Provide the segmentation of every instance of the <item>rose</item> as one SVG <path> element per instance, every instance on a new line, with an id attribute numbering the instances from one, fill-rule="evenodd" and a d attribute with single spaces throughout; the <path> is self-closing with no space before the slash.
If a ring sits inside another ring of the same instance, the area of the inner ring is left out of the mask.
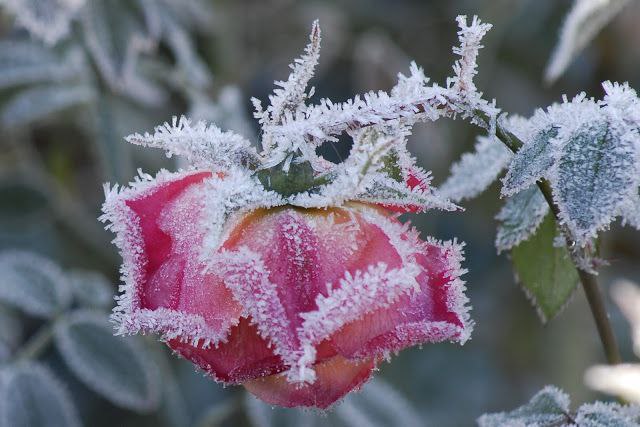
<path id="1" fill-rule="evenodd" d="M 346 202 L 343 206 L 315 210 L 289 206 L 237 212 L 226 219 L 219 248 L 207 248 L 206 238 L 208 219 L 203 203 L 212 182 L 224 181 L 226 176 L 201 170 L 171 174 L 163 171 L 154 178 L 148 177 L 123 190 L 110 190 L 103 208 L 123 257 L 123 288 L 114 315 L 120 333 L 159 332 L 170 347 L 218 381 L 228 384 L 242 384 L 252 393 L 273 405 L 327 407 L 352 390 L 364 384 L 381 360 L 410 345 L 447 340 L 464 342 L 470 334 L 471 323 L 466 312 L 459 244 L 420 240 L 416 231 L 400 223 L 389 210 L 372 204 Z"/>

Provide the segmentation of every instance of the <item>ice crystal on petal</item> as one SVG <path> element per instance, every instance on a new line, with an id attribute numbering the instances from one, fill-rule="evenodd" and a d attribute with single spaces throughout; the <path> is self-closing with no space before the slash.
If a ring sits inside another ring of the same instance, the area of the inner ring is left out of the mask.
<path id="1" fill-rule="evenodd" d="M 493 182 L 509 163 L 512 157 L 512 152 L 494 137 L 484 136 L 478 136 L 474 152 L 463 154 L 460 160 L 451 166 L 451 173 L 447 180 L 440 187 L 440 194 L 456 202 L 477 196 Z"/>
<path id="2" fill-rule="evenodd" d="M 236 168 L 227 171 L 222 179 L 207 181 L 205 191 L 208 196 L 204 201 L 204 207 L 205 213 L 202 226 L 208 232 L 205 237 L 203 251 L 201 255 L 203 259 L 208 259 L 211 254 L 219 249 L 220 244 L 224 241 L 223 236 L 225 227 L 234 213 L 245 213 L 260 208 L 269 208 L 283 205 L 287 202 L 278 194 L 272 191 L 266 191 L 257 179 L 242 169 Z"/>
<path id="3" fill-rule="evenodd" d="M 242 246 L 238 251 L 225 251 L 220 256 L 215 258 L 211 265 L 223 273 L 226 285 L 231 289 L 237 301 L 242 303 L 247 313 L 256 322 L 260 334 L 273 345 L 274 353 L 282 357 L 283 361 L 290 367 L 288 377 L 291 382 L 312 383 L 315 379 L 315 374 L 311 366 L 315 360 L 315 349 L 310 347 L 302 349 L 299 345 L 296 335 L 291 332 L 291 327 L 285 313 L 285 309 L 277 293 L 276 285 L 269 280 L 269 271 L 264 264 L 260 255 Z"/>
<path id="4" fill-rule="evenodd" d="M 549 211 L 549 206 L 541 192 L 536 185 L 532 185 L 531 187 L 509 198 L 501 210 L 496 217 L 500 222 L 496 238 L 496 247 L 499 253 L 512 248 L 525 240 L 535 232 Z"/>

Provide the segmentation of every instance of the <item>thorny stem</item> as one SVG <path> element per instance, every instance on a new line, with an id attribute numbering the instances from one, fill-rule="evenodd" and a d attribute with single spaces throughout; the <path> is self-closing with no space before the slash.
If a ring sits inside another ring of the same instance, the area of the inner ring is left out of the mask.
<path id="1" fill-rule="evenodd" d="M 622 362 L 615 335 L 613 331 L 598 282 L 596 275 L 583 269 L 572 259 L 577 270 L 580 280 L 591 310 L 607 360 L 609 364 L 617 364 Z M 551 188 L 547 180 L 541 179 L 537 184 L 544 196 L 565 239 L 568 248 L 574 248 L 575 244 L 568 230 L 560 225 L 559 216 L 559 208 L 553 200 Z M 496 135 L 509 149 L 515 153 L 524 143 L 500 124 L 500 120 L 498 120 L 496 126 Z M 488 118 L 483 114 L 478 115 L 488 122 Z"/>

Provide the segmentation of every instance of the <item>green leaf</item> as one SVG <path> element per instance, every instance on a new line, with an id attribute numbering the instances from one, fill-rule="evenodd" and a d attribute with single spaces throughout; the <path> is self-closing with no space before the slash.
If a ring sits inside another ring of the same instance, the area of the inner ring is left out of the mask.
<path id="1" fill-rule="evenodd" d="M 289 170 L 285 172 L 280 165 L 271 168 L 258 171 L 256 175 L 265 189 L 275 191 L 285 197 L 300 193 L 314 189 L 329 182 L 330 178 L 316 177 L 313 169 L 309 162 L 291 163 Z"/>
<path id="2" fill-rule="evenodd" d="M 547 386 L 532 397 L 528 403 L 512 411 L 499 413 L 484 414 L 477 420 L 479 427 L 501 427 L 505 426 L 534 427 L 539 427 L 564 426 L 569 420 L 569 407 L 570 401 L 568 395 L 557 388 L 552 386 Z"/>
<path id="3" fill-rule="evenodd" d="M 67 391 L 49 371 L 41 365 L 36 363 L 27 363 L 9 367 L 1 372 L 0 377 L 0 426 L 7 427 L 23 427 L 40 426 L 63 427 L 75 427 L 81 425 L 72 401 Z"/>
<path id="4" fill-rule="evenodd" d="M 62 270 L 54 262 L 34 253 L 19 251 L 5 251 L 0 254 L 0 300 L 33 316 L 47 318 L 52 317 L 69 305 L 71 298 L 71 291 Z"/>
<path id="5" fill-rule="evenodd" d="M 556 234 L 556 227 L 553 217 L 549 215 L 542 223 L 535 234 L 527 240 L 512 250 L 512 262 L 520 283 L 527 294 L 532 300 L 543 322 L 554 317 L 561 311 L 572 294 L 578 282 L 578 274 L 566 247 L 554 247 L 554 238 Z"/>
<path id="6" fill-rule="evenodd" d="M 66 316 L 57 322 L 54 329 L 54 337 L 56 346 L 71 371 L 89 388 L 118 406 L 140 412 L 148 412 L 156 409 L 159 402 L 159 388 L 160 380 L 157 366 L 147 351 L 135 337 L 115 337 L 106 315 L 101 313 L 87 310 L 78 310 Z"/>

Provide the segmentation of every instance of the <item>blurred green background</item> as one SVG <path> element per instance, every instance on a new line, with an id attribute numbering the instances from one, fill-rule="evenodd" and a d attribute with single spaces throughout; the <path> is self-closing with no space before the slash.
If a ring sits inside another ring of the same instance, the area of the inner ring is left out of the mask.
<path id="1" fill-rule="evenodd" d="M 341 101 L 370 89 L 389 89 L 413 58 L 435 82 L 443 83 L 455 58 L 450 49 L 456 39 L 456 14 L 478 15 L 495 26 L 486 38 L 479 62 L 478 88 L 504 110 L 529 116 L 533 110 L 584 90 L 599 99 L 601 80 L 628 81 L 632 87 L 640 88 L 640 2 L 632 1 L 574 61 L 562 78 L 551 86 L 543 84 L 543 71 L 556 43 L 563 18 L 573 2 L 553 0 L 349 1 L 177 1 L 143 2 L 105 0 L 82 5 L 74 12 L 67 36 L 52 44 L 43 43 L 16 24 L 14 8 L 0 8 L 0 249 L 27 249 L 48 256 L 65 268 L 98 270 L 110 279 L 115 294 L 120 261 L 109 235 L 96 220 L 103 200 L 102 182 L 127 184 L 141 167 L 147 173 L 178 167 L 161 152 L 127 145 L 122 137 L 134 132 L 148 131 L 175 115 L 185 114 L 236 130 L 256 140 L 258 127 L 251 117 L 250 96 L 265 100 L 275 80 L 287 78 L 287 64 L 303 50 L 312 20 L 319 18 L 323 34 L 321 60 L 315 80 L 316 96 Z M 576 404 L 595 397 L 583 384 L 583 371 L 604 358 L 584 296 L 579 288 L 566 310 L 544 326 L 514 280 L 507 256 L 498 256 L 493 245 L 500 192 L 496 184 L 482 196 L 465 204 L 465 213 L 432 212 L 408 217 L 425 235 L 466 241 L 466 277 L 476 327 L 471 340 L 463 346 L 440 344 L 406 350 L 381 367 L 379 374 L 414 408 L 424 425 L 447 426 L 471 425 L 481 413 L 514 408 L 547 383 L 566 389 Z M 54 347 L 45 353 L 44 360 L 68 386 L 85 425 L 193 425 L 238 425 L 249 422 L 238 386 L 224 389 L 194 372 L 190 364 L 170 358 L 179 415 L 166 415 L 172 405 L 163 401 L 161 410 L 144 415 L 117 408 L 72 378 L 61 363 Z M 416 127 L 410 146 L 424 168 L 432 170 L 436 186 L 447 177 L 449 165 L 472 146 L 479 129 L 460 121 L 443 121 Z M 603 255 L 611 264 L 600 273 L 605 287 L 619 277 L 640 278 L 640 235 L 616 224 L 603 238 Z M 632 359 L 628 327 L 615 307 L 608 305 L 627 361 Z M 20 314 L 25 339 L 39 327 L 39 321 Z M 349 147 L 336 144 L 335 149 L 344 156 Z M 41 13 L 56 17 L 54 7 Z M 27 64 L 21 73 L 11 66 Z"/>

